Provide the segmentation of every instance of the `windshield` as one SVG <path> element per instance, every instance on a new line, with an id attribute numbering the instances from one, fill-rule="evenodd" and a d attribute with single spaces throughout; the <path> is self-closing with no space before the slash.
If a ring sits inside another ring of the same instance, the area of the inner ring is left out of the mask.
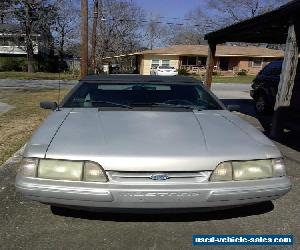
<path id="1" fill-rule="evenodd" d="M 174 67 L 166 66 L 159 66 L 159 69 L 176 69 Z"/>
<path id="2" fill-rule="evenodd" d="M 206 110 L 218 110 L 223 109 L 218 103 L 201 85 L 159 84 L 138 83 L 130 84 L 125 84 L 119 83 L 112 84 L 82 83 L 75 91 L 64 103 L 63 107 L 81 107 L 85 108 L 96 107 L 115 107 L 126 108 L 145 107 L 186 108 Z"/>

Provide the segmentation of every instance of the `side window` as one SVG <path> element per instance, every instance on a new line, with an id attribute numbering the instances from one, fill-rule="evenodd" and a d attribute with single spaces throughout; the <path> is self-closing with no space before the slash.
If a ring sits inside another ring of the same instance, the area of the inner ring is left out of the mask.
<path id="1" fill-rule="evenodd" d="M 281 67 L 275 67 L 274 70 L 273 74 L 276 75 L 278 75 L 278 77 L 281 73 Z"/>
<path id="2" fill-rule="evenodd" d="M 267 76 L 279 76 L 281 73 L 281 64 L 272 64 L 272 63 L 268 65 L 263 69 L 263 74 Z"/>
<path id="3" fill-rule="evenodd" d="M 273 68 L 272 65 L 269 65 L 264 68 L 262 73 L 264 73 L 262 74 L 268 76 L 273 75 L 271 73 Z"/>
<path id="4" fill-rule="evenodd" d="M 182 65 L 188 65 L 188 57 L 187 56 L 183 56 L 182 59 Z"/>

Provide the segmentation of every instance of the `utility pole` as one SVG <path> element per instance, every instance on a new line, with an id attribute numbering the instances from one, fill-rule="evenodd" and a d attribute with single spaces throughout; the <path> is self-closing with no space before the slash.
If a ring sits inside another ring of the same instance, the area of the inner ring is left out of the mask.
<path id="1" fill-rule="evenodd" d="M 88 0 L 81 0 L 81 77 L 83 77 L 87 75 L 88 73 Z"/>
<path id="2" fill-rule="evenodd" d="M 95 75 L 97 72 L 96 54 L 97 39 L 96 36 L 97 30 L 97 26 L 98 14 L 99 4 L 98 0 L 94 0 L 94 13 L 93 22 L 92 39 L 92 61 L 94 73 Z"/>

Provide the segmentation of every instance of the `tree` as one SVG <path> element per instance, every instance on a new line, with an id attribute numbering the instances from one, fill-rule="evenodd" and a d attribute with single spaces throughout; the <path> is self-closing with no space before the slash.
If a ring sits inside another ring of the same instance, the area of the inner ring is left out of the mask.
<path id="1" fill-rule="evenodd" d="M 184 27 L 178 28 L 173 28 L 171 29 L 167 38 L 167 43 L 171 45 L 178 45 L 182 44 L 191 45 L 196 45 L 207 44 L 207 43 L 204 39 L 204 35 L 203 31 L 198 30 L 193 27 L 189 27 L 185 26 Z"/>
<path id="2" fill-rule="evenodd" d="M 290 0 L 234 0 L 236 1 L 228 0 L 210 0 L 208 6 L 211 10 L 215 12 L 215 16 L 220 16 L 219 25 L 222 26 L 230 24 L 254 17 L 274 9 L 284 4 Z"/>
<path id="3" fill-rule="evenodd" d="M 5 20 L 5 19 L 9 19 L 11 11 L 11 9 L 10 9 L 12 5 L 12 0 L 2 0 L 0 3 L 0 24 L 3 24 Z"/>
<path id="4" fill-rule="evenodd" d="M 70 0 L 60 0 L 59 4 L 56 11 L 56 20 L 54 24 L 54 31 L 53 33 L 58 52 L 61 67 L 63 66 L 63 62 L 66 48 L 70 47 L 77 43 L 78 43 L 79 36 L 78 36 L 80 24 L 80 11 L 78 7 L 74 3 L 74 1 Z"/>
<path id="5" fill-rule="evenodd" d="M 186 44 L 191 45 L 206 44 L 206 41 L 204 39 L 204 34 L 211 30 L 213 30 L 216 26 L 216 21 L 213 20 L 203 12 L 203 9 L 199 7 L 192 11 L 188 13 L 185 17 L 185 22 L 183 22 L 183 25 L 177 25 L 176 23 L 170 27 L 170 31 L 167 40 L 169 44 Z"/>
<path id="6" fill-rule="evenodd" d="M 256 16 L 276 8 L 290 0 L 227 0 L 209 0 L 206 7 L 200 6 L 187 14 L 185 18 L 187 21 L 184 26 L 180 28 L 174 26 L 168 40 L 170 44 L 202 44 L 204 35 L 205 34 L 216 29 Z"/>
<path id="7" fill-rule="evenodd" d="M 118 0 L 106 0 L 104 1 L 100 1 L 99 6 L 99 20 L 97 28 L 97 47 L 96 51 L 98 66 L 98 68 L 101 68 L 103 63 L 103 58 L 105 57 L 117 55 L 124 54 L 135 51 L 141 46 L 140 41 L 142 40 L 141 31 L 141 25 L 143 18 L 143 11 L 133 2 Z"/>
<path id="8" fill-rule="evenodd" d="M 163 22 L 160 21 L 158 16 L 154 16 L 151 12 L 150 19 L 144 26 L 144 30 L 145 34 L 144 35 L 144 39 L 146 43 L 148 48 L 152 50 L 159 42 L 163 36 L 167 34 L 166 26 L 161 23 Z"/>
<path id="9" fill-rule="evenodd" d="M 36 45 L 34 39 L 35 35 L 42 33 L 50 33 L 50 26 L 54 24 L 56 15 L 56 4 L 48 0 L 13 0 L 14 15 L 16 19 L 19 23 L 22 30 L 25 34 L 25 45 L 27 54 L 28 68 L 28 72 L 33 72 L 34 70 L 33 63 L 34 65 L 34 49 Z"/>

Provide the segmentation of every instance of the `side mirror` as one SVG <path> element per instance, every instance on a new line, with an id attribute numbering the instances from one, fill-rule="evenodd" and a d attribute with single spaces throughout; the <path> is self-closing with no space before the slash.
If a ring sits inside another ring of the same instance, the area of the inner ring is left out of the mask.
<path id="1" fill-rule="evenodd" d="M 232 112 L 232 111 L 236 111 L 239 112 L 240 110 L 240 105 L 228 105 L 227 108 L 228 110 Z"/>
<path id="2" fill-rule="evenodd" d="M 48 109 L 55 110 L 58 106 L 59 105 L 55 102 L 47 101 L 42 102 L 40 103 L 40 107 L 44 109 Z"/>

